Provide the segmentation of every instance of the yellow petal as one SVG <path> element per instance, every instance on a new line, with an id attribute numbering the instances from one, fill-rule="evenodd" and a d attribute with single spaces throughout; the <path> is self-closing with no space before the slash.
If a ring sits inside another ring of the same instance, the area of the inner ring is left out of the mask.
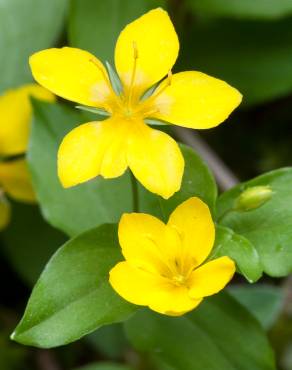
<path id="1" fill-rule="evenodd" d="M 110 283 L 116 292 L 125 299 L 130 302 L 137 305 L 148 305 L 149 300 L 154 291 L 155 291 L 161 282 L 160 276 L 151 274 L 131 265 L 131 264 L 125 261 L 119 263 L 112 268 L 110 272 Z"/>
<path id="2" fill-rule="evenodd" d="M 167 199 L 180 189 L 184 167 L 184 159 L 179 148 L 177 143 L 168 135 L 160 131 L 152 129 L 143 124 L 139 128 L 135 134 L 133 134 L 132 139 L 129 145 L 128 160 L 128 164 L 134 175 L 142 184 L 146 189 Z"/>
<path id="3" fill-rule="evenodd" d="M 171 228 L 166 226 L 163 222 L 151 215 L 140 213 L 133 213 L 129 214 L 124 214 L 121 219 L 119 225 L 119 241 L 122 248 L 122 252 L 126 260 L 135 266 L 159 275 L 167 276 L 169 272 L 168 264 L 173 262 L 181 249 L 180 241 L 176 232 Z"/>
<path id="4" fill-rule="evenodd" d="M 184 287 L 177 287 L 170 283 L 165 279 L 142 270 L 133 266 L 127 262 L 119 262 L 110 272 L 110 282 L 115 291 L 126 300 L 137 305 L 148 306 L 153 310 L 160 313 L 173 316 L 177 316 L 191 310 L 199 304 L 201 300 L 189 298 L 187 289 Z"/>
<path id="5" fill-rule="evenodd" d="M 172 23 L 166 11 L 160 8 L 150 11 L 131 23 L 127 25 L 118 38 L 115 51 L 115 62 L 117 70 L 123 82 L 128 87 L 130 84 L 134 67 L 134 56 L 137 52 L 137 66 L 134 84 L 141 89 L 145 89 L 161 79 L 167 74 L 174 64 L 177 58 L 179 47 L 179 41 Z"/>
<path id="6" fill-rule="evenodd" d="M 240 104 L 242 97 L 238 91 L 223 81 L 212 77 L 200 72 L 192 71 L 178 73 L 173 75 L 171 80 L 171 84 L 167 87 L 168 81 L 163 81 L 159 89 L 166 88 L 156 98 L 154 104 L 159 113 L 153 114 L 155 118 L 161 119 L 181 126 L 198 129 L 205 129 L 214 127 L 226 120 L 232 111 Z"/>
<path id="7" fill-rule="evenodd" d="M 200 299 L 190 297 L 188 289 L 184 286 L 176 286 L 172 284 L 168 284 L 151 296 L 151 300 L 148 306 L 153 310 L 162 314 L 173 316 L 180 316 L 192 310 L 198 306 L 201 302 L 203 298 L 198 298 Z"/>
<path id="8" fill-rule="evenodd" d="M 192 298 L 200 298 L 212 295 L 217 293 L 224 288 L 227 284 L 232 278 L 234 274 L 236 269 L 235 264 L 229 257 L 221 257 L 205 264 L 194 271 L 191 275 L 189 283 L 190 285 L 190 291 L 189 293 Z"/>
<path id="9" fill-rule="evenodd" d="M 10 220 L 11 214 L 11 210 L 10 205 L 6 198 L 5 198 L 3 194 L 0 197 L 0 231 L 2 231 L 8 224 Z"/>
<path id="10" fill-rule="evenodd" d="M 30 125 L 32 109 L 29 97 L 31 96 L 40 100 L 49 101 L 54 101 L 55 99 L 53 94 L 41 87 L 35 84 L 28 84 L 16 89 L 9 90 L 0 97 L 0 115 L 1 119 L 0 130 L 0 156 L 6 156 L 19 154 L 25 152 L 27 147 L 29 137 Z"/>
<path id="11" fill-rule="evenodd" d="M 35 194 L 32 187 L 30 174 L 27 165 L 26 161 L 23 159 L 19 159 L 0 163 L 0 185 L 4 190 L 7 194 L 16 200 L 24 202 L 32 203 L 36 201 Z"/>
<path id="12" fill-rule="evenodd" d="M 207 257 L 211 251 L 214 243 L 215 235 L 215 229 L 211 214 L 207 205 L 197 197 L 192 197 L 179 205 L 170 216 L 168 223 L 169 226 L 174 228 L 179 234 L 183 244 L 185 253 L 184 252 L 186 260 L 191 260 L 193 265 L 196 266 L 200 265 Z"/>
<path id="13" fill-rule="evenodd" d="M 126 155 L 128 132 L 128 122 L 116 120 L 112 118 L 101 122 L 92 122 L 84 124 L 74 129 L 65 136 L 60 146 L 58 154 L 58 172 L 60 180 L 64 187 L 70 187 L 87 181 L 101 174 L 104 178 L 112 178 L 117 177 L 123 174 L 127 167 Z"/>
<path id="14" fill-rule="evenodd" d="M 33 76 L 37 82 L 59 96 L 63 98 L 89 106 L 104 107 L 106 101 L 110 95 L 110 91 L 106 81 L 108 77 L 102 64 L 98 59 L 88 52 L 80 49 L 65 47 L 63 48 L 54 48 L 41 51 L 34 54 L 30 57 L 30 64 Z"/>

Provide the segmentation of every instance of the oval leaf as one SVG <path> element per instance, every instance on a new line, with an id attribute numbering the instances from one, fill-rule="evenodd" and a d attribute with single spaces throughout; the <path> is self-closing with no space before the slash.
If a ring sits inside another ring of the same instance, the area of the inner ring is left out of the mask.
<path id="1" fill-rule="evenodd" d="M 239 185 L 221 195 L 218 201 L 218 222 L 222 225 L 229 227 L 237 233 L 244 236 L 254 245 L 258 252 L 264 271 L 269 275 L 277 277 L 289 275 L 292 271 L 292 208 L 288 205 L 292 204 L 292 168 L 284 168 L 260 176 L 254 179 Z M 238 197 L 244 190 L 253 186 L 269 186 L 273 193 L 271 199 L 259 207 L 248 211 L 238 211 L 234 210 Z"/>
<path id="2" fill-rule="evenodd" d="M 214 247 L 211 255 L 209 259 L 217 258 L 223 256 L 228 256 L 236 262 L 238 272 L 245 276 L 246 279 L 250 282 L 254 282 L 258 280 L 262 275 L 262 268 L 257 250 L 255 248 L 251 243 L 251 242 L 242 236 L 235 233 L 230 229 L 220 226 L 216 226 L 216 238 Z"/>
<path id="3" fill-rule="evenodd" d="M 283 290 L 279 287 L 270 285 L 265 285 L 261 284 L 254 286 L 247 286 L 240 284 L 236 285 L 232 285 L 229 289 L 229 291 L 233 297 L 234 297 L 254 315 L 266 330 L 270 329 L 275 323 L 279 317 L 282 310 L 284 306 L 285 299 L 285 295 Z"/>
<path id="4" fill-rule="evenodd" d="M 22 344 L 45 348 L 56 347 L 76 340 L 103 325 L 121 321 L 129 317 L 137 307 L 128 303 L 118 296 L 111 287 L 108 281 L 109 270 L 122 258 L 118 247 L 117 234 L 117 227 L 113 225 L 104 225 L 89 231 L 68 242 L 57 251 L 45 268 L 33 291 L 22 319 L 12 335 L 12 339 Z"/>

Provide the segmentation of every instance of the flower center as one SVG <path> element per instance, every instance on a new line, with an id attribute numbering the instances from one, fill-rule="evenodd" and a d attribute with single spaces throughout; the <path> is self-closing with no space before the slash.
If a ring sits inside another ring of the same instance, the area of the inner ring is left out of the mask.
<path id="1" fill-rule="evenodd" d="M 187 279 L 184 275 L 178 274 L 179 275 L 174 275 L 172 279 L 173 283 L 177 286 L 180 286 L 185 285 Z"/>
<path id="2" fill-rule="evenodd" d="M 191 259 L 187 259 L 183 258 L 177 259 L 177 258 L 173 261 L 169 261 L 166 265 L 167 271 L 165 277 L 166 277 L 176 286 L 187 286 L 189 278 L 191 274 L 194 269 L 195 265 Z"/>
<path id="3" fill-rule="evenodd" d="M 108 102 L 104 102 L 104 108 L 109 114 L 122 117 L 128 119 L 138 119 L 151 118 L 152 115 L 159 112 L 158 108 L 155 104 L 155 100 L 167 87 L 171 85 L 172 79 L 172 73 L 170 70 L 167 77 L 163 82 L 152 94 L 144 100 L 141 100 L 141 89 L 135 87 L 138 61 L 139 57 L 138 48 L 135 40 L 133 43 L 133 67 L 131 73 L 130 82 L 123 92 L 117 94 L 112 86 L 110 81 L 104 70 L 101 67 L 95 60 L 89 60 L 102 72 L 108 88 L 111 93 Z"/>

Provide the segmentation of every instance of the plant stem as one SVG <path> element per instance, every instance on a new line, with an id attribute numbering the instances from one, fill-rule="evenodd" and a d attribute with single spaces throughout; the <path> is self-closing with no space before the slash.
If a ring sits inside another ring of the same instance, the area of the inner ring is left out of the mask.
<path id="1" fill-rule="evenodd" d="M 133 204 L 133 211 L 135 212 L 139 212 L 139 205 L 138 192 L 137 181 L 134 176 L 132 172 L 130 173 L 131 179 L 132 190 Z"/>

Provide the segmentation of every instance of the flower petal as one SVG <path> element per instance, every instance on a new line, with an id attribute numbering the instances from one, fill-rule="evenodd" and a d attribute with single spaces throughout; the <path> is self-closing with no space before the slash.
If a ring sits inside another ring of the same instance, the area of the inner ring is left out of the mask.
<path id="1" fill-rule="evenodd" d="M 17 200 L 23 202 L 34 203 L 36 200 L 35 194 L 32 187 L 30 174 L 27 166 L 27 162 L 23 159 L 19 159 L 0 163 L 0 185 L 8 195 Z"/>
<path id="2" fill-rule="evenodd" d="M 127 262 L 119 262 L 110 272 L 110 283 L 116 292 L 126 300 L 137 305 L 149 306 L 153 310 L 160 313 L 173 316 L 181 315 L 197 306 L 201 301 L 201 299 L 193 299 L 189 297 L 187 288 L 183 287 L 177 287 L 166 280 L 156 275 L 151 274 L 133 266 Z"/>
<path id="3" fill-rule="evenodd" d="M 112 95 L 107 83 L 108 77 L 104 67 L 100 61 L 94 56 L 88 52 L 77 48 L 63 47 L 65 48 L 54 48 L 43 50 L 34 54 L 30 58 L 30 64 L 33 76 L 37 82 L 59 96 L 66 99 L 86 105 L 105 108 L 106 100 Z"/>
<path id="4" fill-rule="evenodd" d="M 177 58 L 179 47 L 179 43 L 178 38 L 172 23 L 166 11 L 160 8 L 158 8 L 150 11 L 131 23 L 127 25 L 121 33 L 117 41 L 115 52 L 115 63 L 117 70 L 124 85 L 129 86 L 134 68 L 134 62 L 135 48 L 137 53 L 137 65 L 135 81 L 135 85 L 140 87 L 140 90 L 144 90 L 164 77 L 172 68 Z"/>
<path id="5" fill-rule="evenodd" d="M 168 135 L 160 131 L 152 129 L 143 124 L 139 128 L 133 136 L 131 142 L 129 143 L 128 164 L 134 175 L 143 185 L 147 189 L 152 192 L 158 194 L 167 199 L 180 189 L 184 167 L 184 159 L 179 148 L 177 143 Z"/>
<path id="6" fill-rule="evenodd" d="M 193 266 L 198 266 L 205 260 L 211 251 L 214 243 L 215 235 L 215 229 L 211 214 L 207 205 L 197 197 L 192 197 L 179 205 L 170 216 L 168 223 L 169 226 L 174 228 L 179 234 L 183 244 L 185 258 L 192 261 Z"/>
<path id="7" fill-rule="evenodd" d="M 0 114 L 1 118 L 0 133 L 0 156 L 7 156 L 19 154 L 26 152 L 29 137 L 31 113 L 32 108 L 29 97 L 31 96 L 40 100 L 49 101 L 55 101 L 55 96 L 45 89 L 35 84 L 28 84 L 16 89 L 6 91 L 0 98 Z"/>
<path id="8" fill-rule="evenodd" d="M 242 97 L 238 91 L 223 81 L 212 77 L 200 72 L 192 71 L 176 73 L 172 76 L 171 83 L 168 87 L 165 87 L 168 81 L 164 81 L 158 89 L 164 89 L 156 98 L 154 104 L 159 112 L 152 116 L 181 126 L 198 129 L 205 129 L 214 127 L 226 120 L 232 111 L 240 104 Z"/>
<path id="9" fill-rule="evenodd" d="M 147 214 L 139 213 L 133 213 L 129 214 L 123 214 L 119 224 L 119 241 L 122 248 L 122 252 L 126 260 L 130 262 L 133 266 L 139 267 L 156 274 L 166 276 L 169 272 L 169 263 L 175 263 L 172 262 L 181 250 L 181 245 L 180 240 L 176 232 L 172 228 L 168 227 L 161 221 L 155 217 Z"/>
<path id="10" fill-rule="evenodd" d="M 122 175 L 127 168 L 126 155 L 128 132 L 128 122 L 111 118 L 101 122 L 92 122 L 84 124 L 74 129 L 65 136 L 60 146 L 58 154 L 58 172 L 60 180 L 64 187 L 70 187 L 87 181 L 101 174 L 104 178 L 114 178 Z"/>
<path id="11" fill-rule="evenodd" d="M 2 195 L 0 197 L 0 231 L 2 231 L 8 224 L 10 220 L 11 216 L 11 208 L 9 203 L 2 193 Z"/>
<path id="12" fill-rule="evenodd" d="M 212 295 L 217 293 L 224 288 L 227 284 L 232 278 L 234 274 L 236 269 L 235 264 L 229 257 L 222 257 L 208 262 L 194 271 L 191 275 L 189 280 L 190 288 L 189 294 L 193 298 L 200 298 Z"/>
<path id="13" fill-rule="evenodd" d="M 180 316 L 192 310 L 198 306 L 202 302 L 202 298 L 197 299 L 191 298 L 189 294 L 188 289 L 184 286 L 176 286 L 172 284 L 165 285 L 161 290 L 157 291 L 152 295 L 150 303 L 148 305 L 151 309 L 162 314 L 170 316 Z"/>

